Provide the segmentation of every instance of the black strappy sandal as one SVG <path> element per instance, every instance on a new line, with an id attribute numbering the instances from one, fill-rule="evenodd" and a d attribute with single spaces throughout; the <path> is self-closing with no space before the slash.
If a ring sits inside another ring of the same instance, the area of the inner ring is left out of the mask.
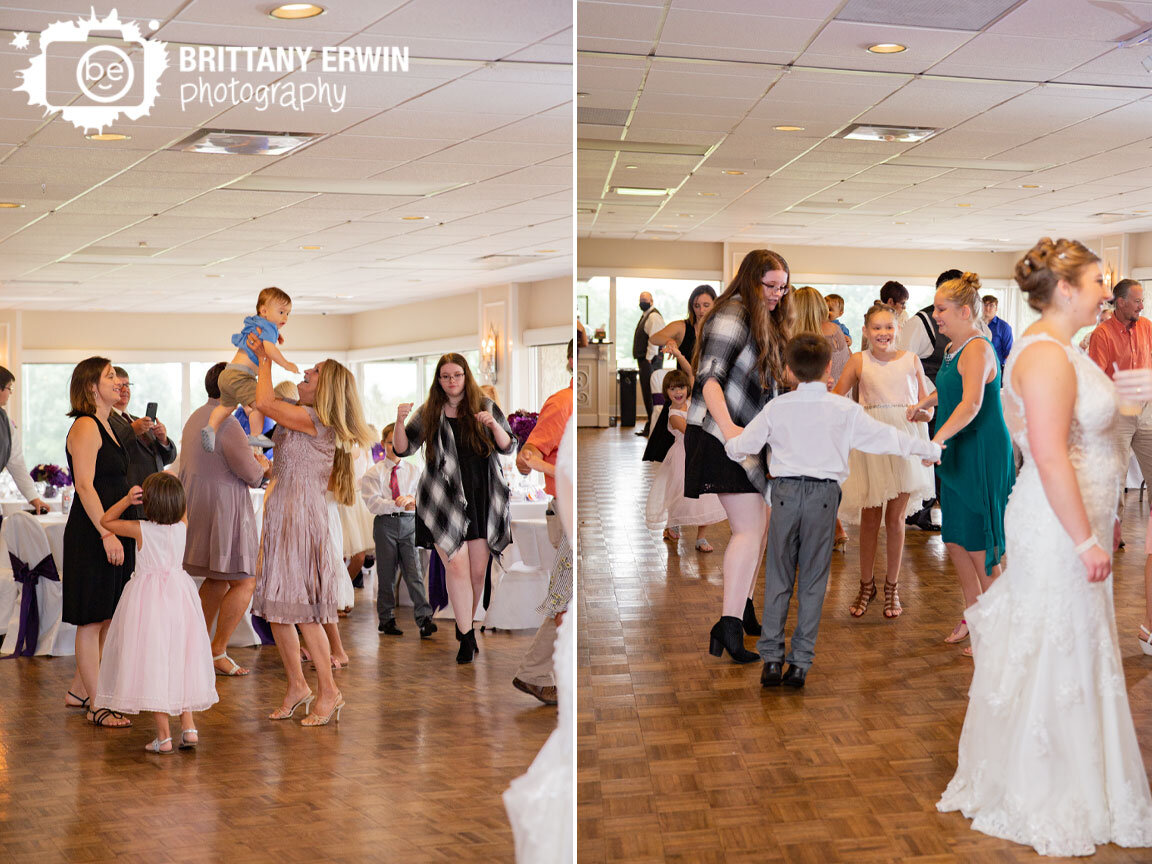
<path id="1" fill-rule="evenodd" d="M 94 711 L 88 712 L 91 716 L 86 718 L 94 725 L 105 728 L 129 728 L 133 725 L 130 720 L 124 724 L 115 724 L 106 722 L 109 717 L 119 720 L 123 720 L 127 719 L 122 714 L 107 708 L 99 708 Z"/>
<path id="2" fill-rule="evenodd" d="M 79 701 L 75 705 L 65 702 L 65 707 L 87 709 L 89 705 L 90 697 L 84 697 L 83 699 L 73 692 L 69 690 L 65 694 Z"/>

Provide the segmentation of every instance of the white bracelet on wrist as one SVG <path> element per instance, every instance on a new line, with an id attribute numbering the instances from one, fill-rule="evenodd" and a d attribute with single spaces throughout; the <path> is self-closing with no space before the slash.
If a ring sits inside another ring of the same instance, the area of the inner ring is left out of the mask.
<path id="1" fill-rule="evenodd" d="M 1089 550 L 1093 546 L 1100 546 L 1099 542 L 1095 534 L 1093 534 L 1074 548 L 1076 555 L 1080 555 Z"/>

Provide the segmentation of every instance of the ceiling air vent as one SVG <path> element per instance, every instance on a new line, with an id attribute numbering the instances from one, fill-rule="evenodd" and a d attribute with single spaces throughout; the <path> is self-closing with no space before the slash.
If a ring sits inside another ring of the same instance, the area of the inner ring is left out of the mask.
<path id="1" fill-rule="evenodd" d="M 583 124 L 624 127 L 627 123 L 630 109 L 617 109 L 582 107 L 578 107 L 578 123 Z"/>
<path id="2" fill-rule="evenodd" d="M 848 127 L 838 136 L 845 139 L 892 143 L 916 143 L 924 141 L 936 134 L 940 129 L 925 127 L 893 126 L 883 126 L 871 124 L 853 124 Z"/>
<path id="3" fill-rule="evenodd" d="M 921 27 L 975 32 L 980 31 L 1017 4 L 1020 0 L 966 0 L 959 2 L 952 0 L 901 0 L 895 3 L 890 0 L 849 0 L 834 18 L 844 21 L 906 27 Z"/>

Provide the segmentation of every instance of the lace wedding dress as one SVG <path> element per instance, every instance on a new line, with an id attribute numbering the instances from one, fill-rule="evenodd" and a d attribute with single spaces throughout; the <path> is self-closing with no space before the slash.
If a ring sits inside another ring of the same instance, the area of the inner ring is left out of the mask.
<path id="1" fill-rule="evenodd" d="M 1091 584 L 1068 536 L 1050 506 L 1028 447 L 1022 401 L 1011 388 L 1011 371 L 1020 352 L 1046 335 L 1038 334 L 1018 340 L 1004 371 L 1005 420 L 1026 461 L 1006 507 L 1007 567 L 1002 577 L 966 612 L 975 656 L 975 668 L 959 747 L 957 771 L 936 807 L 943 812 L 960 810 L 977 831 L 1034 847 L 1041 855 L 1092 855 L 1096 845 L 1110 842 L 1127 847 L 1152 847 L 1152 798 L 1128 703 L 1114 617 L 1112 578 Z M 1112 431 L 1116 413 L 1112 383 L 1081 350 L 1062 345 L 1075 371 L 1078 392 L 1069 438 L 1069 453 L 1094 534 L 1106 543 L 1111 538 L 1122 464 Z"/>

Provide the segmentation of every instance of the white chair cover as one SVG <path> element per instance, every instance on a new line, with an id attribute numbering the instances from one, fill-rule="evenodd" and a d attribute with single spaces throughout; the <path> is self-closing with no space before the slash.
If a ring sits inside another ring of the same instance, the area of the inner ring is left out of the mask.
<path id="1" fill-rule="evenodd" d="M 39 634 L 35 651 L 36 655 L 70 656 L 74 654 L 76 626 L 62 622 L 62 582 L 41 578 L 35 585 L 36 598 L 39 614 Z M 30 567 L 34 567 L 47 557 L 52 556 L 58 572 L 63 580 L 62 562 L 53 555 L 44 528 L 29 513 L 17 512 L 5 517 L 0 533 L 9 553 L 24 562 Z M 10 652 L 15 644 L 19 627 L 22 595 L 25 586 L 15 582 L 17 589 L 16 601 L 8 617 L 5 650 Z"/>
<path id="2" fill-rule="evenodd" d="M 520 560 L 504 568 L 497 583 L 496 578 L 501 568 L 494 566 L 491 605 L 483 617 L 484 627 L 510 630 L 527 629 L 538 629 L 544 618 L 536 609 L 546 597 L 555 552 L 548 538 L 546 521 L 541 518 L 512 522 L 513 544 L 505 554 L 506 561 L 515 558 L 507 553 L 515 551 Z"/>

